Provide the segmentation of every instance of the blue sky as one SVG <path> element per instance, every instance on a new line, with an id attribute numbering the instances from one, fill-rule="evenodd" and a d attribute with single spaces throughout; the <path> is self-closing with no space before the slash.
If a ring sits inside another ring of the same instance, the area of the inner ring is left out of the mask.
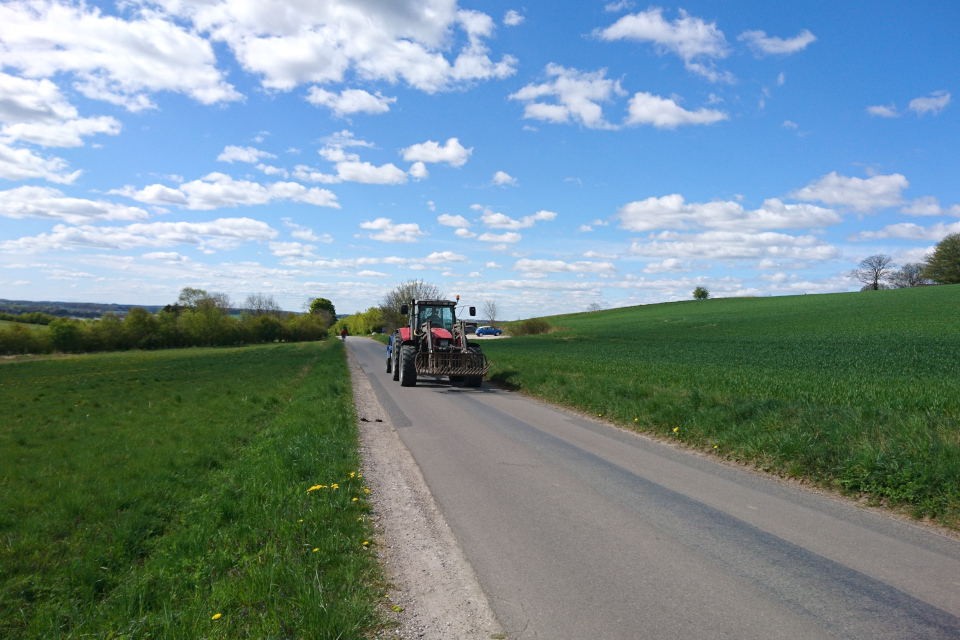
<path id="1" fill-rule="evenodd" d="M 3 2 L 0 11 L 0 298 L 166 304 L 186 285 L 228 293 L 237 303 L 253 292 L 269 293 L 288 310 L 317 295 L 332 299 L 341 313 L 366 309 L 402 280 L 423 278 L 472 304 L 494 299 L 509 318 L 690 298 L 697 285 L 719 296 L 760 296 L 857 290 L 848 273 L 863 256 L 888 252 L 900 263 L 917 261 L 946 234 L 960 231 L 960 120 L 953 100 L 960 67 L 960 4 L 693 2 L 667 7 L 631 2 L 510 2 L 287 0 L 161 0 L 123 3 Z"/>

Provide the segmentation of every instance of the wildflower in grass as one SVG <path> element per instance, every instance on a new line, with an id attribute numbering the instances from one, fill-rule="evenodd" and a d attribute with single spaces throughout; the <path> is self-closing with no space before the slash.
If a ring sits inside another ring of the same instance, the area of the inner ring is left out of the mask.
<path id="1" fill-rule="evenodd" d="M 369 494 L 370 492 L 370 490 L 368 488 L 364 487 L 363 490 L 365 493 Z"/>
<path id="2" fill-rule="evenodd" d="M 298 522 L 302 523 L 303 521 L 303 519 L 299 519 Z"/>
<path id="3" fill-rule="evenodd" d="M 368 546 L 369 544 L 369 542 L 368 541 L 364 541 L 363 544 L 363 546 Z"/>
<path id="4" fill-rule="evenodd" d="M 211 619 L 214 620 L 215 620 L 219 619 L 222 615 L 221 613 L 217 613 L 213 615 Z"/>
<path id="5" fill-rule="evenodd" d="M 314 548 L 313 551 L 315 553 L 319 551 L 319 549 L 318 548 Z"/>
<path id="6" fill-rule="evenodd" d="M 335 490 L 339 489 L 339 485 L 335 483 L 331 485 L 331 488 Z"/>
<path id="7" fill-rule="evenodd" d="M 674 433 L 677 433 L 679 429 L 679 427 L 675 427 L 673 430 Z"/>
<path id="8" fill-rule="evenodd" d="M 321 485 L 314 485 L 307 490 L 308 493 L 319 489 L 324 487 Z"/>
<path id="9" fill-rule="evenodd" d="M 350 472 L 350 478 L 354 478 L 356 474 L 355 472 Z"/>
<path id="10" fill-rule="evenodd" d="M 358 497 L 357 499 L 356 497 L 352 499 L 352 502 L 354 502 L 358 501 Z"/>

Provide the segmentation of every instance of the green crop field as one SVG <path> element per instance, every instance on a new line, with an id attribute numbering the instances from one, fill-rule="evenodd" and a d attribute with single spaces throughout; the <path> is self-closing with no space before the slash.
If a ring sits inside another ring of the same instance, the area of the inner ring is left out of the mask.
<path id="1" fill-rule="evenodd" d="M 868 495 L 876 501 L 909 505 L 916 517 L 932 516 L 955 528 L 960 520 L 960 285 L 846 294 L 696 301 L 653 305 L 548 318 L 559 332 L 483 343 L 483 349 L 492 361 L 491 379 L 561 404 L 689 443 L 727 457 L 751 461 L 763 468 Z"/>
<path id="2" fill-rule="evenodd" d="M 44 330 L 48 328 L 44 325 L 25 323 L 17 323 L 9 321 L 0 320 L 0 330 L 4 329 L 12 325 L 17 324 L 27 328 L 34 331 Z"/>
<path id="3" fill-rule="evenodd" d="M 329 341 L 252 347 L 113 353 L 0 364 L 0 605 L 1 638 L 361 638 L 382 624 L 374 606 L 384 586 L 370 541 L 369 505 L 361 474 L 351 388 L 342 345 Z"/>

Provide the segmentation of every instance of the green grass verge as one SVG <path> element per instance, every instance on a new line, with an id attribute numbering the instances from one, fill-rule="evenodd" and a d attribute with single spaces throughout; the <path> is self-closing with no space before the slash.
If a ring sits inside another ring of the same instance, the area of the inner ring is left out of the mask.
<path id="1" fill-rule="evenodd" d="M 371 539 L 366 493 L 357 472 L 360 463 L 350 381 L 341 344 L 330 342 L 224 349 L 200 349 L 94 355 L 57 360 L 23 362 L 0 366 L 0 414 L 9 417 L 0 426 L 0 638 L 74 637 L 183 638 L 283 637 L 357 638 L 381 624 L 374 606 L 383 584 L 376 558 L 363 543 Z"/>
<path id="2" fill-rule="evenodd" d="M 560 331 L 544 335 L 485 342 L 482 348 L 493 363 L 490 378 L 554 402 L 683 441 L 731 457 L 753 461 L 760 466 L 789 476 L 808 478 L 893 503 L 910 505 L 915 516 L 932 516 L 956 527 L 960 510 L 960 285 L 900 290 L 812 296 L 714 300 L 663 304 L 549 318 Z"/>

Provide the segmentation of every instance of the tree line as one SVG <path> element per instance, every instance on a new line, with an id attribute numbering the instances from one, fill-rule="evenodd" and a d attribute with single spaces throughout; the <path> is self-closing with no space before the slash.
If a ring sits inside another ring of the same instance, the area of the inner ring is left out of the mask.
<path id="1" fill-rule="evenodd" d="M 317 297 L 305 313 L 284 312 L 270 295 L 258 294 L 249 295 L 239 315 L 231 314 L 230 300 L 226 294 L 184 287 L 177 301 L 154 314 L 141 307 L 134 307 L 124 317 L 110 311 L 97 319 L 53 318 L 46 322 L 46 328 L 17 321 L 0 330 L 0 354 L 39 354 L 57 352 L 72 353 L 137 349 L 154 349 L 202 346 L 225 346 L 279 342 L 296 342 L 320 340 L 327 337 L 329 325 L 335 320 L 335 310 L 329 300 Z"/>
<path id="2" fill-rule="evenodd" d="M 925 258 L 923 262 L 915 263 L 907 263 L 900 267 L 894 263 L 892 257 L 886 254 L 875 254 L 864 259 L 850 275 L 863 283 L 862 291 L 896 288 L 907 288 L 931 284 L 960 284 L 960 232 L 948 235 L 935 246 L 934 251 Z"/>

